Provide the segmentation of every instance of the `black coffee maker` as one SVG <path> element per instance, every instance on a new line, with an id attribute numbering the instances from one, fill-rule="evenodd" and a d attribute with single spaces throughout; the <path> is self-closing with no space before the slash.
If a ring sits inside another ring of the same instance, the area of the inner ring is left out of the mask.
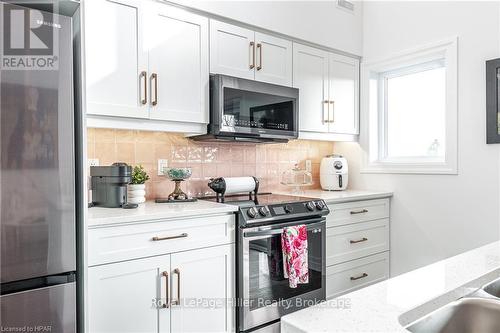
<path id="1" fill-rule="evenodd" d="M 110 166 L 91 166 L 90 169 L 92 196 L 92 206 L 97 206 L 111 208 L 136 208 L 138 204 L 127 204 L 127 184 L 131 183 L 132 171 L 132 167 L 124 163 L 115 163 Z"/>

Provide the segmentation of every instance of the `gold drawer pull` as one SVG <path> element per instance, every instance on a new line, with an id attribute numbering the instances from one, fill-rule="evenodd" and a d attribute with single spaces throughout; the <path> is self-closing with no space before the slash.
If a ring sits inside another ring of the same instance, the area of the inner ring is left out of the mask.
<path id="1" fill-rule="evenodd" d="M 368 277 L 368 274 L 367 273 L 363 273 L 362 275 L 355 277 L 351 276 L 350 279 L 352 281 L 353 281 L 364 278 Z"/>
<path id="2" fill-rule="evenodd" d="M 168 308 L 169 306 L 169 277 L 168 272 L 164 271 L 163 273 L 162 271 L 162 276 L 165 277 L 166 281 L 165 285 L 166 289 L 166 297 L 165 302 L 162 307 L 164 308 Z"/>
<path id="3" fill-rule="evenodd" d="M 172 236 L 160 237 L 156 236 L 152 238 L 152 241 L 157 241 L 168 240 L 182 238 L 188 237 L 188 234 L 186 233 L 182 233 L 182 234 L 174 236 Z"/>
<path id="4" fill-rule="evenodd" d="M 361 209 L 363 210 L 355 211 L 351 211 L 350 214 L 352 215 L 361 214 L 368 213 L 368 210 L 366 209 Z"/>
<path id="5" fill-rule="evenodd" d="M 364 237 L 362 239 L 356 240 L 350 240 L 350 244 L 354 244 L 363 242 L 368 241 L 368 238 Z"/>

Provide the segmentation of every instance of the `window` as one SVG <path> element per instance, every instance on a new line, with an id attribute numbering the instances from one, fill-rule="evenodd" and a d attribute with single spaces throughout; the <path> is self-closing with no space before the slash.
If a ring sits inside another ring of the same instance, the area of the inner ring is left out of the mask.
<path id="1" fill-rule="evenodd" d="M 456 75 L 457 43 L 455 39 L 438 45 L 428 46 L 391 58 L 391 60 L 365 65 L 363 69 L 364 101 L 361 114 L 368 125 L 362 132 L 362 142 L 365 146 L 366 154 L 363 165 L 363 172 L 457 174 L 457 88 Z"/>

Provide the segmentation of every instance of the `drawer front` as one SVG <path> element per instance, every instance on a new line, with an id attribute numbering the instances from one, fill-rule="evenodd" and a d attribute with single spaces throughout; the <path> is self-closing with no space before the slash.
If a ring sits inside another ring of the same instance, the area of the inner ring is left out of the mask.
<path id="1" fill-rule="evenodd" d="M 365 287 L 369 285 L 389 278 L 389 252 L 385 252 L 379 254 L 345 263 L 327 267 L 326 272 L 326 294 L 327 298 L 337 297 L 343 294 Z"/>
<path id="2" fill-rule="evenodd" d="M 234 242 L 234 215 L 221 215 L 196 218 L 162 221 L 147 223 L 90 229 L 88 233 L 88 265 L 90 266 L 151 256 L 164 254 L 217 245 L 226 244 Z"/>
<path id="3" fill-rule="evenodd" d="M 340 263 L 389 250 L 389 219 L 383 219 L 372 221 L 337 227 L 327 228 L 326 253 L 326 264 L 329 266 Z"/>
<path id="4" fill-rule="evenodd" d="M 369 200 L 352 202 L 337 204 L 329 204 L 330 213 L 327 217 L 327 227 L 339 226 L 385 218 L 389 218 L 389 199 L 379 199 L 375 200 Z"/>

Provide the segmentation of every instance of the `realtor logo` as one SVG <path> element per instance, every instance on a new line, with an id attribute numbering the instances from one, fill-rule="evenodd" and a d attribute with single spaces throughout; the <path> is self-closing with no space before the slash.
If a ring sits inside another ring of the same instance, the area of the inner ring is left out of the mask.
<path id="1" fill-rule="evenodd" d="M 13 70 L 52 70 L 57 69 L 58 58 L 55 54 L 54 40 L 56 30 L 61 28 L 60 24 L 54 21 L 58 17 L 50 13 L 3 3 L 2 24 L 3 29 L 2 38 L 2 51 L 1 68 Z"/>

